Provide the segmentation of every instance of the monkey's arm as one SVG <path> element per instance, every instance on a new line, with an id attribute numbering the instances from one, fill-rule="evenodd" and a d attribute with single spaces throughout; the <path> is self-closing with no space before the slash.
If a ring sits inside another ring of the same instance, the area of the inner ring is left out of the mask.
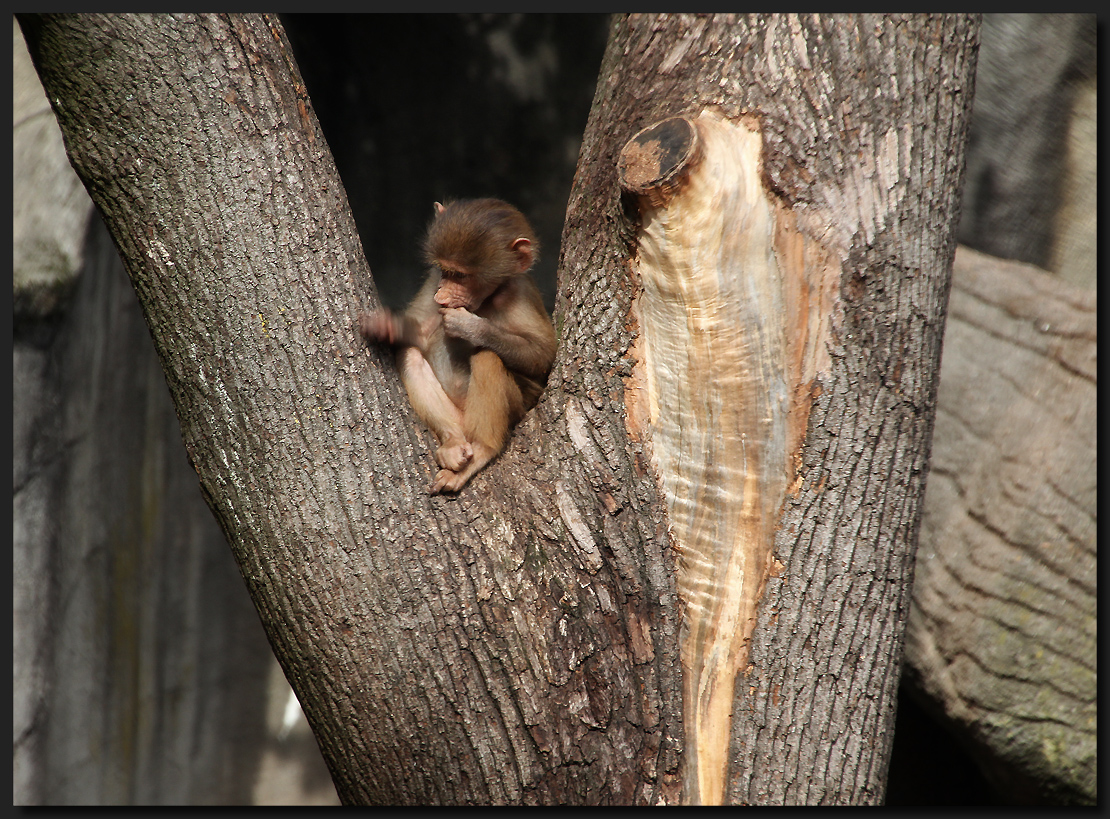
<path id="1" fill-rule="evenodd" d="M 441 309 L 444 331 L 447 336 L 466 340 L 477 347 L 488 349 L 497 354 L 507 369 L 524 376 L 543 381 L 549 372 L 555 357 L 556 341 L 554 330 L 543 304 L 542 298 L 531 277 L 521 276 L 503 285 L 475 312 L 457 308 Z"/>
<path id="2" fill-rule="evenodd" d="M 547 375 L 554 360 L 556 344 L 552 326 L 544 313 L 519 308 L 508 311 L 495 321 L 459 308 L 442 310 L 445 333 L 449 336 L 464 339 L 477 347 L 488 349 L 497 354 L 507 369 L 528 376 L 541 379 Z"/>
<path id="3" fill-rule="evenodd" d="M 422 349 L 425 345 L 425 336 L 418 321 L 407 314 L 398 315 L 384 308 L 371 312 L 363 312 L 359 314 L 359 329 L 364 338 L 371 341 L 399 346 L 412 346 Z"/>
<path id="4" fill-rule="evenodd" d="M 426 353 L 429 339 L 441 320 L 433 296 L 435 289 L 434 282 L 426 282 L 404 313 L 397 313 L 385 308 L 359 314 L 359 329 L 364 338 L 370 341 L 402 347 L 411 345 Z"/>

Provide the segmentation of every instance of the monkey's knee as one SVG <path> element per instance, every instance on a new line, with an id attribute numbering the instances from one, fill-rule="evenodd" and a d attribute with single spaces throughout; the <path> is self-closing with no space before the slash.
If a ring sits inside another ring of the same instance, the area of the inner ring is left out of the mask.
<path id="1" fill-rule="evenodd" d="M 509 429 L 522 417 L 525 411 L 523 396 L 514 378 L 494 352 L 482 350 L 471 358 L 471 378 L 465 415 L 465 426 L 468 438 L 472 443 L 479 442 L 494 450 L 494 454 L 500 451 L 507 441 Z"/>

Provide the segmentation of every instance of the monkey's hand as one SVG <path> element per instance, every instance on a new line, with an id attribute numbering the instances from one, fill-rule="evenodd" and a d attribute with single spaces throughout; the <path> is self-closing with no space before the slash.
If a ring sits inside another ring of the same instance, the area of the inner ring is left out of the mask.
<path id="1" fill-rule="evenodd" d="M 371 312 L 360 312 L 358 318 L 360 334 L 369 341 L 389 343 L 393 343 L 396 335 L 392 313 L 385 308 Z"/>
<path id="2" fill-rule="evenodd" d="M 468 341 L 476 346 L 487 346 L 486 342 L 489 334 L 490 321 L 463 308 L 441 308 L 444 331 L 448 337 L 458 338 Z"/>
<path id="3" fill-rule="evenodd" d="M 360 312 L 359 317 L 359 328 L 361 335 L 369 341 L 394 345 L 411 344 L 410 334 L 404 317 L 395 316 L 390 310 L 384 308 L 370 312 Z"/>

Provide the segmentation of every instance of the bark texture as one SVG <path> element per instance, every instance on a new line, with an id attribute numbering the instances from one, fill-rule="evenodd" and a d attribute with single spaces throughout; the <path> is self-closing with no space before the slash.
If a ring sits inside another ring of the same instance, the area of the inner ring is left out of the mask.
<path id="1" fill-rule="evenodd" d="M 662 119 L 714 108 L 727 117 L 757 115 L 762 125 L 764 177 L 807 238 L 839 264 L 829 367 L 812 379 L 812 406 L 795 484 L 785 504 L 773 554 L 784 569 L 768 579 L 745 673 L 739 677 L 733 711 L 728 801 L 744 803 L 850 803 L 882 801 L 913 560 L 935 403 L 936 381 L 975 54 L 977 21 L 961 17 L 673 17 L 634 16 L 615 22 L 568 212 L 559 292 L 564 344 L 590 360 L 596 329 L 618 305 L 589 299 L 597 282 L 628 275 L 627 292 L 640 287 L 618 254 L 585 238 L 623 229 L 635 235 L 613 185 L 618 153 L 632 133 Z M 595 392 L 610 395 L 618 388 L 614 373 Z"/>
<path id="2" fill-rule="evenodd" d="M 457 498 L 430 498 L 431 437 L 413 418 L 388 355 L 367 349 L 354 330 L 358 308 L 373 306 L 373 288 L 340 185 L 279 27 L 271 18 L 178 16 L 45 17 L 25 24 L 34 58 L 65 134 L 73 163 L 111 227 L 145 310 L 174 397 L 186 445 L 210 505 L 228 537 L 273 646 L 315 730 L 342 799 L 348 802 L 423 803 L 640 802 L 677 797 L 679 706 L 673 570 L 649 475 L 630 482 L 632 455 L 605 431 L 621 428 L 618 417 L 593 425 L 609 405 L 582 394 L 557 411 L 533 414 L 503 457 Z M 556 422 L 582 443 L 581 455 L 550 436 Z"/>
<path id="3" fill-rule="evenodd" d="M 733 710 L 726 800 L 748 803 L 875 803 L 882 795 L 916 532 L 928 452 L 977 26 L 966 17 L 620 17 L 614 23 L 567 215 L 556 315 L 563 342 L 547 391 L 501 458 L 456 498 L 428 497 L 432 438 L 414 419 L 387 355 L 365 349 L 353 326 L 358 309 L 375 306 L 373 287 L 340 184 L 280 27 L 271 17 L 170 16 L 44 17 L 28 25 L 33 54 L 78 172 L 112 229 L 146 314 L 203 490 L 231 545 L 276 653 L 305 707 L 343 801 L 402 803 L 651 803 L 681 799 L 682 683 L 673 542 L 647 438 L 629 434 L 625 387 L 636 371 L 634 297 L 640 286 L 628 262 L 637 227 L 616 186 L 616 153 L 634 131 L 668 116 L 714 109 L 723 117 L 754 116 L 761 124 L 763 181 L 806 238 L 837 263 L 839 306 L 829 321 L 828 366 L 805 385 L 813 405 L 773 552 L 785 568 L 769 581 Z"/>
<path id="4" fill-rule="evenodd" d="M 907 642 L 908 678 L 970 747 L 989 779 L 1015 803 L 1095 803 L 1097 798 L 1096 399 L 1097 365 L 1096 301 L 1093 292 L 1074 287 L 1030 266 L 999 260 L 962 247 L 956 257 L 933 457 Z"/>

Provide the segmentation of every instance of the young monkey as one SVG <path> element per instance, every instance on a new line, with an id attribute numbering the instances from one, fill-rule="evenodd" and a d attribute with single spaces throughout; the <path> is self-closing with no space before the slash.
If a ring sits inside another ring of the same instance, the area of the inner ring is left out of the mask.
<path id="1" fill-rule="evenodd" d="M 538 255 L 538 243 L 528 221 L 515 207 L 494 198 L 434 204 L 436 213 L 424 241 L 425 256 L 431 267 L 425 283 L 402 316 L 385 309 L 359 315 L 360 332 L 367 340 L 397 346 L 397 365 L 414 409 L 441 443 L 434 456 L 440 468 L 430 489 L 431 493 L 457 492 L 506 445 L 511 427 L 538 401 L 555 357 L 556 342 L 553 328 L 534 281 L 528 274 Z"/>

